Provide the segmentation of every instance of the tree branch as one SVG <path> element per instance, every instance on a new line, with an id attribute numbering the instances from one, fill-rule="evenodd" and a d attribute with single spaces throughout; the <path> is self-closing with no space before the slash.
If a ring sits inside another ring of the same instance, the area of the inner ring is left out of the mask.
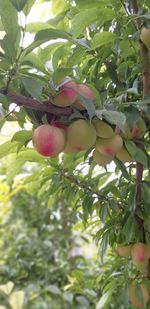
<path id="1" fill-rule="evenodd" d="M 139 41 L 140 45 L 140 52 L 143 64 L 143 97 L 144 97 L 150 94 L 150 65 L 147 47 L 145 46 L 141 40 Z M 141 205 L 141 185 L 143 174 L 143 166 L 141 163 L 137 162 L 136 165 L 136 184 L 137 186 L 136 203 L 138 209 Z M 132 3 L 133 13 L 137 15 L 139 10 L 137 0 L 132 0 Z M 141 19 L 137 17 L 136 22 L 137 30 L 140 31 L 142 24 Z M 144 147 L 142 142 L 140 141 L 137 146 L 143 150 Z"/>
<path id="2" fill-rule="evenodd" d="M 140 45 L 140 52 L 143 65 L 143 97 L 150 95 L 150 66 L 148 50 L 147 48 L 141 40 L 139 41 Z M 136 14 L 138 14 L 139 8 L 138 10 L 138 5 L 137 0 L 132 0 L 133 13 Z M 142 26 L 142 23 L 140 18 L 137 18 L 136 21 L 137 30 L 140 31 Z"/>
<path id="3" fill-rule="evenodd" d="M 42 101 L 42 102 L 38 100 L 34 99 L 24 96 L 9 92 L 7 94 L 5 90 L 0 90 L 0 93 L 10 98 L 15 103 L 19 106 L 23 106 L 27 108 L 45 112 L 48 112 L 57 116 L 69 116 L 73 111 L 71 107 L 62 108 L 54 105 L 50 100 Z"/>
<path id="4" fill-rule="evenodd" d="M 140 53 L 142 61 L 143 67 L 143 98 L 147 97 L 146 96 L 150 95 L 150 65 L 148 51 L 147 47 L 145 46 L 141 40 L 139 41 L 140 47 Z M 141 193 L 141 184 L 143 176 L 143 172 L 144 168 L 142 164 L 138 162 L 136 164 L 136 193 L 136 210 L 140 209 L 141 207 L 142 200 Z M 132 4 L 133 12 L 134 14 L 138 14 L 139 9 L 137 0 L 132 0 Z M 142 224 L 143 236 L 143 242 L 146 242 L 146 232 L 143 225 L 143 220 L 142 220 L 139 218 L 137 218 L 137 223 L 138 221 L 141 226 Z M 138 31 L 140 31 L 142 26 L 142 23 L 140 18 L 137 18 L 136 21 L 136 26 Z M 136 145 L 141 149 L 144 150 L 144 146 L 141 140 L 140 142 Z M 147 276 L 150 280 L 150 262 L 149 264 L 147 274 Z"/>

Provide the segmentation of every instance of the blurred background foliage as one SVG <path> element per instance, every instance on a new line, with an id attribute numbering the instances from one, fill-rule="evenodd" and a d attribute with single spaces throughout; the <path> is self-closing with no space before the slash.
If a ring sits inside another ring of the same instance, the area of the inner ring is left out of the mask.
<path id="1" fill-rule="evenodd" d="M 15 288 L 25 291 L 25 303 L 28 308 L 71 308 L 93 308 L 101 291 L 99 284 L 99 278 L 101 274 L 100 265 L 97 249 L 91 238 L 91 230 L 85 229 L 82 219 L 81 201 L 77 201 L 77 206 L 75 206 L 74 199 L 75 194 L 74 190 L 67 186 L 62 190 L 60 182 L 60 178 L 56 177 L 53 169 L 49 167 L 49 175 L 46 180 L 42 176 L 40 180 L 41 168 L 38 164 L 26 164 L 12 183 L 8 184 L 6 177 L 6 171 L 12 160 L 11 154 L 8 159 L 3 159 L 1 167 L 0 197 L 1 209 L 0 218 L 1 224 L 0 233 L 1 245 L 0 256 L 0 280 L 3 285 L 8 283 L 8 281 L 15 283 Z M 47 185 L 45 190 L 45 180 Z M 79 206 L 79 211 L 75 208 Z"/>

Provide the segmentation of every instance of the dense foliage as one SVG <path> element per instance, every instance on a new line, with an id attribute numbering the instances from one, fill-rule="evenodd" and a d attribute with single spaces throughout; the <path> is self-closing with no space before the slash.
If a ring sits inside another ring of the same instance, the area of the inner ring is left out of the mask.
<path id="1" fill-rule="evenodd" d="M 1 166 L 0 171 L 0 200 L 1 204 L 0 219 L 1 223 L 0 234 L 0 274 L 1 308 L 65 309 L 69 308 L 86 309 L 114 308 L 127 309 L 133 308 L 133 303 L 129 288 L 133 282 L 137 284 L 135 296 L 149 308 L 150 304 L 142 292 L 143 286 L 150 290 L 150 273 L 149 252 L 147 258 L 140 267 L 133 252 L 134 245 L 143 243 L 149 251 L 150 239 L 150 135 L 150 80 L 149 43 L 141 34 L 142 29 L 149 28 L 150 8 L 149 0 L 48 0 L 0 0 L 0 125 L 2 133 L 0 149 Z M 111 127 L 114 132 L 123 138 L 123 144 L 132 160 L 126 163 L 113 154 L 112 163 L 105 166 L 98 165 L 93 158 L 93 147 L 85 151 L 67 153 L 61 152 L 57 157 L 43 157 L 33 148 L 32 137 L 36 128 L 43 124 L 51 124 L 58 122 L 67 126 L 80 119 L 91 121 L 95 119 L 102 120 Z M 91 99 L 80 96 L 81 102 L 85 110 L 79 110 L 75 107 L 58 107 L 54 103 L 59 90 L 59 84 L 68 76 L 78 84 L 84 83 L 91 88 L 96 99 L 96 104 L 91 104 Z M 131 251 L 126 258 L 117 253 L 117 245 L 125 248 L 128 244 Z M 126 132 L 126 124 L 130 131 L 142 130 L 142 134 L 131 134 L 130 139 Z M 4 137 L 11 123 L 11 137 Z M 139 119 L 143 121 L 139 126 Z"/>

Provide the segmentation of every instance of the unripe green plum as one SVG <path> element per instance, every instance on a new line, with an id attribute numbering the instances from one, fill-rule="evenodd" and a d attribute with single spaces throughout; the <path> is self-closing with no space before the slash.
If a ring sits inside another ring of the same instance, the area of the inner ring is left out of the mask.
<path id="1" fill-rule="evenodd" d="M 143 27 L 141 31 L 140 38 L 141 40 L 145 45 L 150 46 L 150 28 Z"/>
<path id="2" fill-rule="evenodd" d="M 64 149 L 63 150 L 64 153 L 66 154 L 73 153 L 77 153 L 83 150 L 81 149 L 77 149 L 70 145 L 69 141 L 67 141 Z"/>
<path id="3" fill-rule="evenodd" d="M 145 308 L 145 307 L 148 302 L 149 298 L 149 294 L 148 290 L 146 286 L 142 284 L 140 284 L 141 292 L 142 300 L 140 296 L 138 298 L 137 289 L 137 284 L 133 282 L 132 283 L 129 287 L 129 298 L 132 305 L 138 308 Z"/>
<path id="4" fill-rule="evenodd" d="M 131 256 L 131 247 L 133 246 L 129 245 L 124 246 L 118 245 L 116 247 L 116 252 L 119 256 L 123 257 L 127 257 Z"/>
<path id="5" fill-rule="evenodd" d="M 123 141 L 120 135 L 115 135 L 111 138 L 106 139 L 100 138 L 98 138 L 96 144 L 96 149 L 101 153 L 105 155 L 112 156 L 116 155 L 121 149 L 123 145 Z"/>
<path id="6" fill-rule="evenodd" d="M 134 244 L 131 249 L 131 255 L 133 263 L 139 270 L 143 270 L 146 271 L 147 269 L 150 255 L 149 253 L 149 249 L 147 245 L 147 244 L 139 242 L 139 243 Z"/>
<path id="7" fill-rule="evenodd" d="M 134 160 L 128 152 L 124 146 L 121 148 L 121 149 L 116 155 L 117 158 L 124 163 L 129 162 L 133 162 Z"/>
<path id="8" fill-rule="evenodd" d="M 133 128 L 132 134 L 137 138 L 141 138 L 143 137 L 145 133 L 147 128 L 146 127 L 145 121 L 140 117 L 139 117 L 136 122 L 136 127 L 138 130 L 137 129 L 135 133 L 135 128 Z"/>
<path id="9" fill-rule="evenodd" d="M 94 119 L 92 122 L 96 130 L 97 136 L 103 138 L 110 138 L 114 136 L 115 134 L 115 133 L 111 126 L 103 121 L 99 119 Z"/>
<path id="10" fill-rule="evenodd" d="M 143 137 L 146 131 L 146 126 L 144 121 L 140 116 L 135 123 L 134 127 L 131 130 L 126 122 L 125 127 L 125 132 L 124 132 L 121 134 L 123 138 L 132 140 L 131 139 L 135 138 L 139 139 Z"/>
<path id="11" fill-rule="evenodd" d="M 54 157 L 58 155 L 64 148 L 66 143 L 66 135 L 64 130 L 60 128 L 55 127 L 51 125 L 45 124 L 44 124 L 35 129 L 35 130 L 33 134 L 33 140 L 32 138 L 33 144 L 34 146 L 38 153 L 39 153 L 44 156 Z"/>
<path id="12" fill-rule="evenodd" d="M 74 151 L 79 151 L 86 150 L 93 146 L 95 144 L 96 138 L 96 131 L 94 127 L 89 121 L 81 119 L 80 119 L 71 123 L 68 128 L 67 133 L 67 142 Z"/>
<path id="13" fill-rule="evenodd" d="M 96 100 L 96 98 L 93 91 L 90 87 L 85 84 L 78 84 L 77 87 L 78 91 L 78 95 L 80 94 L 82 96 L 86 99 L 86 98 L 92 101 L 92 104 L 95 104 Z M 86 109 L 82 102 L 81 101 L 79 95 L 72 106 L 81 111 Z"/>
<path id="14" fill-rule="evenodd" d="M 104 166 L 108 164 L 113 160 L 113 156 L 107 156 L 101 153 L 95 149 L 93 153 L 93 158 L 96 163 L 101 166 Z"/>
<path id="15" fill-rule="evenodd" d="M 75 81 L 72 80 L 65 83 L 60 86 L 58 94 L 54 97 L 53 104 L 60 107 L 65 107 L 70 106 L 74 103 L 77 98 L 78 93 L 77 84 L 76 85 Z"/>
<path id="16" fill-rule="evenodd" d="M 78 149 L 80 150 L 72 148 L 70 144 L 68 143 L 67 142 L 66 146 L 63 151 L 65 154 L 77 153 L 81 151 L 83 150 Z"/>
<path id="17" fill-rule="evenodd" d="M 125 123 L 124 132 L 121 133 L 121 136 L 126 139 L 130 139 L 129 140 L 133 138 L 132 133 L 132 131 L 130 129 L 128 124 L 126 123 L 128 122 Z"/>

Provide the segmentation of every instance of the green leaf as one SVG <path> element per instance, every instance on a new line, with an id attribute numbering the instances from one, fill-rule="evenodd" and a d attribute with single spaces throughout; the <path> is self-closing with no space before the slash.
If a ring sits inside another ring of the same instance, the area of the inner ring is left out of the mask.
<path id="1" fill-rule="evenodd" d="M 55 28 L 60 28 L 59 22 L 60 24 L 61 22 L 61 27 L 63 23 L 63 25 L 64 25 L 63 21 L 64 23 L 64 17 L 65 19 L 67 12 L 68 14 L 67 10 L 65 11 L 61 12 L 63 13 L 58 14 L 54 17 L 53 17 L 47 21 L 47 23 Z"/>
<path id="2" fill-rule="evenodd" d="M 85 9 L 80 12 L 81 13 L 76 14 L 72 20 L 72 30 L 71 28 L 74 37 L 78 37 L 79 35 L 85 31 L 86 27 L 90 25 L 95 22 L 98 18 L 98 12 L 96 8 L 91 8 L 93 9 Z"/>
<path id="3" fill-rule="evenodd" d="M 2 158 L 10 154 L 15 152 L 17 148 L 18 144 L 19 143 L 13 142 L 13 143 L 10 141 L 8 141 L 0 145 L 0 158 Z"/>
<path id="4" fill-rule="evenodd" d="M 136 294 L 137 299 L 139 303 L 143 304 L 142 308 L 143 306 L 144 308 L 144 301 L 143 292 L 141 288 L 141 285 L 140 284 L 136 284 L 135 294 Z"/>
<path id="5" fill-rule="evenodd" d="M 33 43 L 26 48 L 25 51 L 26 54 L 31 52 L 34 49 L 44 43 L 48 41 L 54 40 L 57 39 L 61 39 L 72 40 L 71 37 L 71 35 L 66 32 L 62 30 L 52 29 L 44 29 L 46 30 L 41 30 L 38 32 L 37 32 Z"/>
<path id="6" fill-rule="evenodd" d="M 16 41 L 18 30 L 18 19 L 17 12 L 13 5 L 12 4 L 9 0 L 0 0 L 0 14 L 3 26 L 4 26 L 4 29 L 8 35 L 9 34 L 12 38 L 12 40 Z"/>
<path id="7" fill-rule="evenodd" d="M 44 72 L 45 74 L 47 73 L 45 67 L 44 62 L 41 56 L 40 58 L 36 53 L 32 52 L 34 53 L 27 54 L 24 58 L 23 56 L 22 65 L 28 65 L 39 71 Z"/>
<path id="8" fill-rule="evenodd" d="M 85 221 L 87 221 L 89 215 L 92 215 L 93 209 L 93 197 L 88 195 L 86 195 L 83 200 L 82 204 L 83 208 L 83 216 Z"/>
<path id="9" fill-rule="evenodd" d="M 79 99 L 84 107 L 85 107 L 88 113 L 90 120 L 92 119 L 96 112 L 95 106 L 92 100 L 88 98 L 83 95 L 79 94 L 78 97 L 79 95 Z"/>
<path id="10" fill-rule="evenodd" d="M 24 7 L 27 2 L 27 0 L 11 0 L 9 1 L 13 4 L 17 11 L 21 11 Z"/>
<path id="11" fill-rule="evenodd" d="M 27 92 L 34 98 L 39 99 L 41 95 L 43 87 L 43 83 L 40 82 L 36 79 L 29 76 L 30 77 L 21 77 L 21 80 Z"/>
<path id="12" fill-rule="evenodd" d="M 72 21 L 72 25 L 71 29 L 74 37 L 77 37 L 84 33 L 85 31 L 87 29 L 85 28 L 97 23 L 96 22 L 103 24 L 105 21 L 112 20 L 115 15 L 113 10 L 109 8 L 107 8 L 100 4 L 101 7 L 97 8 L 96 5 L 93 5 L 93 7 L 87 8 L 87 6 L 85 7 L 81 10 L 73 17 Z"/>
<path id="13" fill-rule="evenodd" d="M 67 39 L 67 40 L 71 38 L 71 35 L 68 33 L 62 30 L 56 29 L 46 29 L 42 30 L 36 33 L 35 40 L 36 41 L 40 41 L 45 42 L 49 40 L 60 39 Z"/>
<path id="14" fill-rule="evenodd" d="M 126 167 L 125 166 L 120 160 L 115 157 L 114 161 L 118 168 L 121 170 L 123 177 L 127 179 L 127 180 L 131 180 L 131 178 L 128 172 L 127 171 Z"/>
<path id="15" fill-rule="evenodd" d="M 150 184 L 149 182 L 145 182 L 143 181 L 141 185 L 141 189 L 142 199 L 144 205 L 145 211 L 146 209 L 147 214 L 150 213 Z"/>
<path id="16" fill-rule="evenodd" d="M 98 23 L 101 25 L 107 21 L 112 21 L 114 17 L 115 18 L 116 17 L 116 13 L 115 12 L 112 8 L 106 7 L 106 3 L 105 0 L 104 1 L 104 5 L 102 0 L 100 3 L 101 7 L 99 11 L 99 18 Z M 108 0 L 108 4 L 109 6 L 109 2 Z"/>
<path id="17" fill-rule="evenodd" d="M 136 186 L 134 185 L 129 187 L 131 188 L 130 189 L 128 198 L 128 202 L 129 210 L 133 211 L 134 212 L 136 208 L 136 192 L 137 194 Z"/>
<path id="18" fill-rule="evenodd" d="M 16 141 L 20 142 L 24 144 L 27 144 L 25 143 L 32 139 L 33 132 L 31 131 L 33 130 L 27 130 L 29 131 L 25 130 L 24 130 L 17 132 L 13 135 L 12 140 L 12 141 Z"/>
<path id="19" fill-rule="evenodd" d="M 57 69 L 58 66 L 59 68 L 60 62 L 62 62 L 63 58 L 66 58 L 66 55 L 70 53 L 70 46 L 64 45 L 65 46 L 61 46 L 56 49 L 53 54 L 52 59 L 52 65 L 54 70 Z"/>
<path id="20" fill-rule="evenodd" d="M 129 153 L 134 157 L 135 156 L 137 152 L 137 148 L 135 144 L 131 141 L 125 140 L 125 145 Z"/>
<path id="21" fill-rule="evenodd" d="M 69 8 L 69 5 L 68 1 L 65 0 L 61 0 L 61 3 L 60 0 L 56 0 L 54 1 L 53 2 L 52 9 L 52 13 L 55 15 L 60 13 Z"/>
<path id="22" fill-rule="evenodd" d="M 53 43 L 52 43 L 44 48 L 39 50 L 38 55 L 37 57 L 41 57 L 39 58 L 43 60 L 42 61 L 44 64 L 45 62 L 50 60 L 52 55 L 53 55 L 54 52 L 57 48 L 66 44 L 66 42 L 55 42 Z"/>
<path id="23" fill-rule="evenodd" d="M 128 124 L 130 129 L 131 129 L 135 126 L 137 121 L 139 117 L 139 112 L 135 109 L 132 107 L 129 112 L 125 112 L 126 117 L 127 121 L 127 125 Z"/>
<path id="24" fill-rule="evenodd" d="M 80 308 L 84 308 L 82 309 L 86 308 L 89 308 L 89 301 L 87 300 L 88 299 L 83 296 L 76 296 L 76 299 L 79 304 L 80 304 Z"/>
<path id="25" fill-rule="evenodd" d="M 16 57 L 16 51 L 13 38 L 10 34 L 6 34 L 1 42 L 1 46 L 4 52 L 5 52 L 5 56 L 11 59 L 11 63 L 13 63 Z"/>
<path id="26" fill-rule="evenodd" d="M 19 152 L 16 159 L 19 160 L 23 160 L 25 163 L 25 161 L 36 162 L 43 164 L 45 164 L 45 159 L 42 155 L 38 154 L 34 149 L 27 148 L 29 149 L 24 149 L 23 151 Z"/>
<path id="27" fill-rule="evenodd" d="M 68 66 L 72 66 L 79 63 L 84 55 L 85 55 L 85 48 L 82 46 L 77 46 L 77 47 L 73 49 L 73 51 L 72 55 L 68 58 L 67 62 Z"/>
<path id="28" fill-rule="evenodd" d="M 72 68 L 59 68 L 55 70 L 52 77 L 54 83 L 57 85 L 63 80 L 66 76 L 71 74 L 73 70 Z"/>
<path id="29" fill-rule="evenodd" d="M 113 43 L 116 37 L 116 35 L 112 32 L 103 31 L 103 32 L 96 33 L 93 38 L 92 45 L 91 47 L 94 49 L 98 48 L 99 47 Z"/>
<path id="30" fill-rule="evenodd" d="M 26 16 L 28 15 L 33 5 L 36 1 L 37 0 L 26 0 L 26 3 L 24 7 L 23 11 Z"/>
<path id="31" fill-rule="evenodd" d="M 21 309 L 23 308 L 24 298 L 24 292 L 22 291 L 16 291 L 12 293 L 9 299 L 9 302 L 12 308 L 13 309 Z"/>
<path id="32" fill-rule="evenodd" d="M 102 239 L 100 245 L 100 253 L 101 259 L 103 262 L 103 258 L 106 252 L 108 246 L 109 236 L 109 231 L 107 231 L 103 234 Z"/>
<path id="33" fill-rule="evenodd" d="M 11 163 L 7 171 L 7 177 L 6 177 L 8 185 L 9 184 L 11 184 L 11 183 L 14 179 L 15 176 L 20 172 L 22 167 L 24 163 L 24 162 L 25 161 L 16 159 L 12 162 Z"/>
<path id="34" fill-rule="evenodd" d="M 72 303 L 74 295 L 72 295 L 74 294 L 68 291 L 67 291 L 63 293 L 63 299 L 68 302 L 71 303 Z"/>
<path id="35" fill-rule="evenodd" d="M 143 165 L 146 169 L 148 165 L 148 158 L 146 154 L 143 150 L 138 147 L 131 141 L 126 140 L 125 143 L 125 145 L 128 151 L 131 155 L 136 161 L 142 163 L 140 164 L 144 164 Z"/>
<path id="36" fill-rule="evenodd" d="M 55 295 L 60 295 L 61 294 L 61 290 L 55 285 L 49 285 L 47 286 L 46 287 L 46 291 L 47 291 Z"/>
<path id="37" fill-rule="evenodd" d="M 47 23 L 41 22 L 34 22 L 27 24 L 26 28 L 26 32 L 34 33 L 39 31 L 42 30 L 48 29 L 51 28 L 51 25 Z"/>
<path id="38" fill-rule="evenodd" d="M 100 219 L 101 219 L 103 223 L 105 223 L 107 215 L 108 209 L 108 203 L 103 203 L 103 205 L 100 205 L 99 209 L 99 213 Z"/>
<path id="39" fill-rule="evenodd" d="M 133 216 L 131 215 L 130 215 L 127 220 L 125 224 L 122 229 L 122 233 L 123 233 L 127 242 L 129 242 L 134 241 L 134 240 L 136 236 L 136 231 L 135 220 Z"/>
<path id="40" fill-rule="evenodd" d="M 103 294 L 96 306 L 96 309 L 101 309 L 105 308 L 106 304 L 107 305 L 111 298 L 113 291 L 113 289 L 108 290 L 106 293 Z"/>

